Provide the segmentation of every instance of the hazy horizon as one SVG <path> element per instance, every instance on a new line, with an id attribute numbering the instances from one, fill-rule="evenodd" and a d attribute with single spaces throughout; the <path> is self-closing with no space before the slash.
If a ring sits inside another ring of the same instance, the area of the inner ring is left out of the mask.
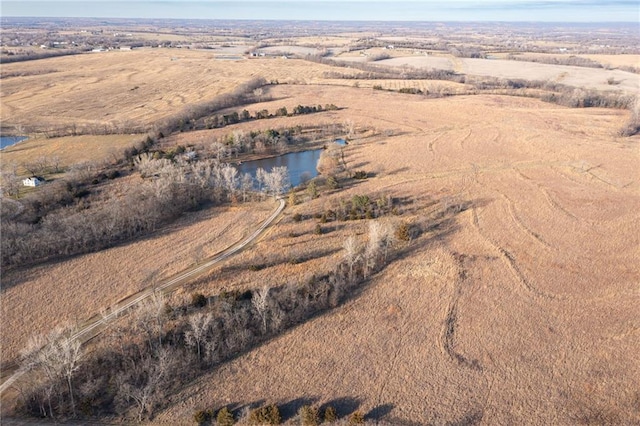
<path id="1" fill-rule="evenodd" d="M 640 10 L 637 0 L 497 0 L 485 1 L 451 0 L 445 3 L 431 0 L 377 1 L 352 0 L 348 1 L 328 0 L 294 1 L 252 0 L 225 1 L 205 0 L 196 1 L 184 0 L 138 0 L 134 1 L 114 0 L 110 1 L 96 0 L 75 1 L 41 0 L 31 0 L 1 2 L 0 15 L 4 17 L 86 18 L 200 19 L 245 20 L 372 21 L 446 21 L 489 22 L 562 22 L 570 23 L 609 22 L 639 22 Z"/>

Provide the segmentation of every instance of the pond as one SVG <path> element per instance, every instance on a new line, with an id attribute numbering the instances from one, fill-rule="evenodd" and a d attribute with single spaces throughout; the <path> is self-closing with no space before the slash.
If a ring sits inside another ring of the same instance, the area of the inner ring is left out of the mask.
<path id="1" fill-rule="evenodd" d="M 255 178 L 257 169 L 261 168 L 268 172 L 274 167 L 287 166 L 291 185 L 295 187 L 315 177 L 319 174 L 317 170 L 317 164 L 323 149 L 305 151 L 290 153 L 275 157 L 243 162 L 237 166 L 239 172 L 242 174 L 248 173 Z M 337 139 L 333 142 L 340 145 L 346 145 L 345 139 Z"/>
<path id="2" fill-rule="evenodd" d="M 257 169 L 261 168 L 266 171 L 270 171 L 274 167 L 286 166 L 288 169 L 291 186 L 297 186 L 305 182 L 318 175 L 318 172 L 316 168 L 322 149 L 316 149 L 307 151 L 290 153 L 275 157 L 243 162 L 237 166 L 239 172 L 242 174 L 248 173 L 255 178 Z"/>
<path id="3" fill-rule="evenodd" d="M 21 136 L 0 136 L 0 149 L 3 149 L 7 147 L 15 144 L 23 140 L 27 140 L 27 137 Z"/>

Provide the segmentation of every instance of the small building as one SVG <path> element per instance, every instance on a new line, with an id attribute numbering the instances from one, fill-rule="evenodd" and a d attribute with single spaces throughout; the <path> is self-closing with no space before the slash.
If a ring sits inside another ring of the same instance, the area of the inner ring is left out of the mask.
<path id="1" fill-rule="evenodd" d="M 43 183 L 44 183 L 44 179 L 41 177 L 35 176 L 34 176 L 23 179 L 22 184 L 23 182 L 23 186 L 35 187 Z"/>

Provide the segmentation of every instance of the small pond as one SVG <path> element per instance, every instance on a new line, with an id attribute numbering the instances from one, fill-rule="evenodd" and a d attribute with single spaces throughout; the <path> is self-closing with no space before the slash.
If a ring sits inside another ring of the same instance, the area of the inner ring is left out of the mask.
<path id="1" fill-rule="evenodd" d="M 295 187 L 309 180 L 318 175 L 317 164 L 323 149 L 305 151 L 290 153 L 275 157 L 243 162 L 237 166 L 239 172 L 242 174 L 248 173 L 255 178 L 257 169 L 261 168 L 266 171 L 270 171 L 274 167 L 286 166 L 288 168 L 290 181 L 291 185 Z M 345 139 L 337 139 L 333 142 L 340 145 L 346 145 Z"/>
<path id="2" fill-rule="evenodd" d="M 3 149 L 7 147 L 15 144 L 19 142 L 27 139 L 27 137 L 21 136 L 0 136 L 0 149 Z"/>

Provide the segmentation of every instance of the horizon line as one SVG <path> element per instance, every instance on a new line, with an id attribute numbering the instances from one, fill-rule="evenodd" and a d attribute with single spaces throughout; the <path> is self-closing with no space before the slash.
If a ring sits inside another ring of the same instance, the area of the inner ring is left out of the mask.
<path id="1" fill-rule="evenodd" d="M 308 18 L 292 19 L 260 18 L 261 19 L 249 18 L 222 18 L 182 17 L 178 18 L 164 17 L 123 17 L 109 16 L 105 17 L 99 16 L 48 16 L 26 15 L 0 15 L 0 20 L 5 19 L 13 19 L 17 18 L 28 19 L 54 20 L 59 19 L 73 19 L 80 20 L 84 19 L 107 20 L 150 20 L 173 21 L 187 21 L 191 20 L 204 21 L 226 21 L 231 22 L 235 21 L 244 22 L 339 22 L 344 23 L 348 22 L 357 23 L 490 23 L 513 24 L 526 23 L 533 24 L 537 23 L 548 24 L 639 24 L 636 20 L 624 21 L 562 21 L 540 20 L 397 20 L 345 19 L 312 19 Z"/>

